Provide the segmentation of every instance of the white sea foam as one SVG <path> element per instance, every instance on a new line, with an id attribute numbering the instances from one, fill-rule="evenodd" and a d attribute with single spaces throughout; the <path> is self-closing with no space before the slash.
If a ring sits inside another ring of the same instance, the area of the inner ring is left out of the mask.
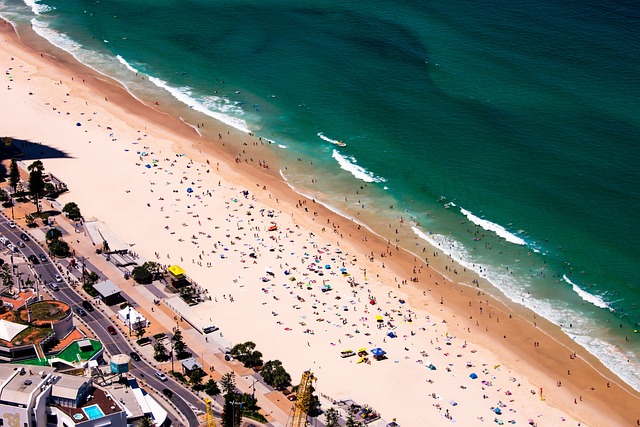
<path id="1" fill-rule="evenodd" d="M 611 308 L 600 296 L 594 295 L 581 289 L 578 285 L 574 283 L 565 275 L 563 275 L 563 280 L 572 286 L 573 291 L 580 296 L 580 298 L 600 308 L 612 310 Z"/>
<path id="2" fill-rule="evenodd" d="M 385 182 L 386 179 L 377 176 L 371 172 L 360 166 L 356 164 L 357 161 L 354 157 L 350 156 L 341 155 L 338 151 L 334 149 L 332 153 L 332 157 L 336 160 L 342 169 L 349 172 L 356 178 L 366 182 Z"/>
<path id="3" fill-rule="evenodd" d="M 334 140 L 324 135 L 323 132 L 318 132 L 317 135 L 318 136 L 323 140 L 329 142 L 333 144 L 338 144 L 341 142 L 337 140 Z"/>
<path id="4" fill-rule="evenodd" d="M 116 55 L 116 57 L 120 63 L 122 63 L 127 69 L 136 74 L 140 71 L 136 69 L 121 56 L 120 55 Z"/>
<path id="5" fill-rule="evenodd" d="M 83 46 L 64 34 L 51 29 L 46 23 L 34 18 L 30 20 L 32 28 L 35 32 L 55 46 L 72 54 L 76 59 L 81 60 L 76 55 L 81 49 Z"/>
<path id="6" fill-rule="evenodd" d="M 626 354 L 618 347 L 597 337 L 605 333 L 596 323 L 596 321 L 575 309 L 567 302 L 555 300 L 544 300 L 531 297 L 527 289 L 535 284 L 521 277 L 517 278 L 503 272 L 498 268 L 491 268 L 485 267 L 473 261 L 471 255 L 464 246 L 449 236 L 427 233 L 415 226 L 411 228 L 417 236 L 425 240 L 445 254 L 450 256 L 467 269 L 477 272 L 480 276 L 487 280 L 513 302 L 518 303 L 532 310 L 541 316 L 558 325 L 564 325 L 563 331 L 601 361 L 610 369 L 637 390 L 640 390 L 640 366 L 636 363 L 628 363 L 636 356 L 631 353 Z M 564 276 L 563 280 L 572 285 L 574 291 L 584 300 L 598 307 L 611 310 L 608 304 L 599 297 L 585 292 Z"/>
<path id="7" fill-rule="evenodd" d="M 521 245 L 525 245 L 527 244 L 525 240 L 521 238 L 510 232 L 500 225 L 478 217 L 469 211 L 463 208 L 460 208 L 461 213 L 463 213 L 470 221 L 488 231 L 492 231 L 509 242 L 514 244 Z"/>
<path id="8" fill-rule="evenodd" d="M 192 90 L 187 87 L 178 88 L 170 86 L 168 83 L 156 77 L 149 76 L 149 80 L 158 87 L 163 89 L 170 93 L 174 98 L 187 105 L 191 108 L 237 129 L 247 133 L 251 133 L 245 121 L 241 119 L 227 115 L 222 112 L 214 111 L 213 109 L 224 111 L 225 109 L 229 110 L 237 107 L 231 102 L 219 97 L 212 96 L 203 98 L 201 102 L 192 97 Z"/>
<path id="9" fill-rule="evenodd" d="M 55 10 L 55 7 L 44 4 L 39 3 L 38 0 L 23 0 L 23 1 L 27 6 L 31 8 L 32 12 L 36 15 L 38 15 Z"/>

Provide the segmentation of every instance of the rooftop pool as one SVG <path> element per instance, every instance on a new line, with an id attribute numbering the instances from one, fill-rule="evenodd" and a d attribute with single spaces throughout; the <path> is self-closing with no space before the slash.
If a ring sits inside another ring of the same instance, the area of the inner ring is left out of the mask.
<path id="1" fill-rule="evenodd" d="M 99 418 L 104 417 L 104 413 L 103 412 L 98 405 L 93 405 L 83 408 L 83 410 L 89 419 L 95 419 Z"/>

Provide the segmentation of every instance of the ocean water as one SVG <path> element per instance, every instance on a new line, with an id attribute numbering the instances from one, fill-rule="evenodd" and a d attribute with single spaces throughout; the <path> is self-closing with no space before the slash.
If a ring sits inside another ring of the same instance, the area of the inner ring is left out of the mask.
<path id="1" fill-rule="evenodd" d="M 37 33 L 93 68 L 122 82 L 138 98 L 180 103 L 193 114 L 185 120 L 215 119 L 277 142 L 271 146 L 287 168 L 281 172 L 291 186 L 350 216 L 365 208 L 364 223 L 390 239 L 399 226 L 402 245 L 428 259 L 433 252 L 421 253 L 424 242 L 432 243 L 490 281 L 497 296 L 531 308 L 558 325 L 636 389 L 640 390 L 640 334 L 636 334 L 639 311 L 634 302 L 640 297 L 638 211 L 640 203 L 640 85 L 636 70 L 640 69 L 640 9 L 632 0 L 542 2 L 496 0 L 481 2 L 369 1 L 214 1 L 0 0 L 0 15 L 20 26 L 31 25 Z"/>

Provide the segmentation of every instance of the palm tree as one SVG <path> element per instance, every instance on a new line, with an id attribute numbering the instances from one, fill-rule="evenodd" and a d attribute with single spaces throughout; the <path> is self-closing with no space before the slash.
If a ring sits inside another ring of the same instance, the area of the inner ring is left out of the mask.
<path id="1" fill-rule="evenodd" d="M 9 173 L 9 186 L 13 189 L 13 193 L 15 193 L 17 188 L 17 186 L 20 181 L 20 175 L 16 159 L 14 157 L 11 161 Z"/>
<path id="2" fill-rule="evenodd" d="M 5 287 L 9 287 L 9 291 L 11 294 L 13 283 L 13 275 L 11 270 L 11 266 L 5 263 L 0 269 L 0 278 L 2 282 Z"/>
<path id="3" fill-rule="evenodd" d="M 165 346 L 164 346 L 162 342 L 157 342 L 154 346 L 154 359 L 157 361 L 163 361 L 167 359 L 167 350 Z"/>
<path id="4" fill-rule="evenodd" d="M 145 417 L 141 419 L 138 425 L 138 427 L 155 427 L 155 423 L 153 421 L 149 416 L 145 416 Z"/>
<path id="5" fill-rule="evenodd" d="M 34 201 L 38 213 L 40 213 L 40 209 L 39 200 L 44 193 L 45 187 L 45 183 L 43 178 L 44 164 L 39 160 L 37 160 L 28 166 L 28 169 L 30 173 L 29 178 L 29 189 Z"/>

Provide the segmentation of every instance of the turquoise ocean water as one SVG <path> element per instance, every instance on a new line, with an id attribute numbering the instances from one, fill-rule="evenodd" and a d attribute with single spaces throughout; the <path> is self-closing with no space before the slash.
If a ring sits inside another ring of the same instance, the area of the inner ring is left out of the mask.
<path id="1" fill-rule="evenodd" d="M 640 297 L 638 210 L 640 206 L 640 103 L 640 8 L 630 0 L 543 1 L 499 0 L 479 2 L 374 1 L 168 1 L 0 0 L 0 15 L 20 26 L 31 24 L 37 33 L 91 67 L 122 82 L 136 96 L 149 100 L 180 102 L 194 111 L 275 141 L 273 149 L 288 168 L 284 175 L 293 186 L 344 213 L 366 203 L 370 225 L 383 234 L 385 224 L 404 218 L 403 229 L 419 242 L 429 240 L 470 268 L 476 269 L 495 286 L 501 297 L 529 307 L 558 325 L 633 386 L 640 390 L 640 334 L 636 333 L 639 312 L 634 302 Z M 313 166 L 300 167 L 297 157 L 313 161 Z M 135 78 L 135 71 L 149 79 Z"/>

